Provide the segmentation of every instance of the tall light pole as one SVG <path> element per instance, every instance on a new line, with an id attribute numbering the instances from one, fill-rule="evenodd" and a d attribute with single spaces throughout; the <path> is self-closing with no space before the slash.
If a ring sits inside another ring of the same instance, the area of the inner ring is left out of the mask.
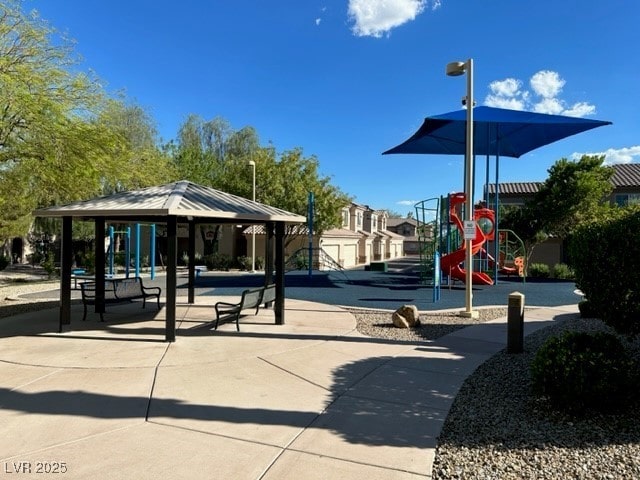
<path id="1" fill-rule="evenodd" d="M 465 62 L 452 62 L 446 65 L 446 74 L 449 76 L 459 76 L 466 73 L 467 77 L 467 91 L 465 101 L 467 114 L 466 117 L 466 142 L 464 188 L 465 190 L 465 226 L 464 230 L 465 254 L 465 269 L 466 273 L 465 284 L 465 311 L 460 313 L 461 316 L 469 317 L 473 318 L 478 316 L 478 312 L 472 310 L 472 283 L 473 265 L 472 242 L 475 235 L 475 228 L 473 202 L 473 187 L 474 183 L 473 174 L 474 167 L 473 142 L 473 108 L 474 104 L 473 95 L 473 59 L 469 59 Z M 473 225 L 473 234 L 466 229 L 470 230 Z"/>
<path id="2" fill-rule="evenodd" d="M 256 166 L 255 161 L 251 160 L 247 164 L 252 167 L 252 199 L 255 203 L 256 197 Z M 251 271 L 253 274 L 255 271 L 255 225 L 251 225 L 252 233 L 252 258 L 251 262 L 252 266 Z"/>

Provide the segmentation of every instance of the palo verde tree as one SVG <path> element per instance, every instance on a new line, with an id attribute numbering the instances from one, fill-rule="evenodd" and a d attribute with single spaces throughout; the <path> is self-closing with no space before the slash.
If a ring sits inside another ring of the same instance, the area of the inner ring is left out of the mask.
<path id="1" fill-rule="evenodd" d="M 530 201 L 526 202 L 523 208 L 513 208 L 505 210 L 500 226 L 514 231 L 524 240 L 527 253 L 527 264 L 536 246 L 551 236 L 566 240 L 578 226 L 598 216 L 603 210 L 609 208 L 605 201 L 612 190 L 611 178 L 613 174 L 613 169 L 603 165 L 604 156 L 592 156 L 584 155 L 577 161 L 571 161 L 565 158 L 560 159 L 548 170 L 549 176 Z"/>

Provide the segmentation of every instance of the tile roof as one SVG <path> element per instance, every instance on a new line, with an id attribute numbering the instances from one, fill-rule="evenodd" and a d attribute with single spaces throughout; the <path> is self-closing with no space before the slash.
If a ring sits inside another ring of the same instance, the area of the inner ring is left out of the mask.
<path id="1" fill-rule="evenodd" d="M 402 224 L 406 223 L 414 226 L 418 225 L 416 219 L 412 218 L 403 218 L 389 217 L 387 220 L 387 226 L 390 227 L 396 227 Z"/>

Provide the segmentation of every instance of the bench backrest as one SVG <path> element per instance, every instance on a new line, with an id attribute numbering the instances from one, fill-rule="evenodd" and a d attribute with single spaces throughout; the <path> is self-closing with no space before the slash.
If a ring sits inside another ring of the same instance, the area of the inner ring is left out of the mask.
<path id="1" fill-rule="evenodd" d="M 262 302 L 263 292 L 263 288 L 259 288 L 257 289 L 246 290 L 242 293 L 241 304 L 241 310 L 245 309 L 254 308 L 258 307 Z"/>
<path id="2" fill-rule="evenodd" d="M 84 282 L 80 284 L 82 296 L 83 299 L 95 299 L 96 295 L 96 282 Z M 105 299 L 111 299 L 116 297 L 113 281 L 109 280 L 105 280 Z"/>
<path id="3" fill-rule="evenodd" d="M 264 287 L 264 292 L 263 297 L 261 303 L 267 303 L 274 302 L 276 298 L 276 291 L 275 284 L 271 284 Z"/>
<path id="4" fill-rule="evenodd" d="M 115 295 L 119 298 L 126 298 L 137 297 L 142 294 L 141 280 L 137 277 L 132 278 L 124 278 L 111 280 L 114 284 Z"/>

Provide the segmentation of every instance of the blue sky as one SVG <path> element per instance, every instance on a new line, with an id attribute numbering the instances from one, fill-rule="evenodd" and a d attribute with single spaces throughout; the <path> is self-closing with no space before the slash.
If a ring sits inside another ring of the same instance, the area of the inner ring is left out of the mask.
<path id="1" fill-rule="evenodd" d="M 449 62 L 474 58 L 474 90 L 476 103 L 613 121 L 613 125 L 592 130 L 539 149 L 518 159 L 503 159 L 500 164 L 500 181 L 544 181 L 549 167 L 558 159 L 584 153 L 607 153 L 610 163 L 640 160 L 640 119 L 639 108 L 640 62 L 637 52 L 637 22 L 640 17 L 640 2 L 632 0 L 539 0 L 535 1 L 411 0 L 232 0 L 111 0 L 107 2 L 66 0 L 25 0 L 24 9 L 36 9 L 44 19 L 76 41 L 76 52 L 83 57 L 82 69 L 93 69 L 111 92 L 121 91 L 150 112 L 164 141 L 174 138 L 180 125 L 191 112 L 207 119 L 224 116 L 236 130 L 248 125 L 255 127 L 263 144 L 270 142 L 280 151 L 302 146 L 305 154 L 318 156 L 321 172 L 359 203 L 405 213 L 413 210 L 413 202 L 463 189 L 463 158 L 457 156 L 395 155 L 381 156 L 381 152 L 402 142 L 418 128 L 425 117 L 459 109 L 466 87 L 466 77 L 446 77 L 445 66 Z M 484 158 L 478 160 L 476 191 L 479 199 L 484 169 Z"/>

